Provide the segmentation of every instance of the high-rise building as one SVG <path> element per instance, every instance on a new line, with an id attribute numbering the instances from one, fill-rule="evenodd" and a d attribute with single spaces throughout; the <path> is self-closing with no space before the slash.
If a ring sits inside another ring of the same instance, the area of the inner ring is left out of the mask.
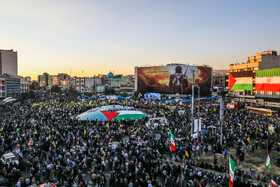
<path id="1" fill-rule="evenodd" d="M 49 79 L 49 74 L 47 73 L 42 74 L 44 75 L 39 75 L 38 78 L 38 83 L 40 87 L 44 87 L 49 86 L 49 81 L 48 83 Z"/>
<path id="2" fill-rule="evenodd" d="M 12 50 L 0 50 L 0 75 L 8 74 L 10 75 L 17 76 L 18 74 L 18 70 L 17 65 L 18 67 L 17 56 L 17 52 Z"/>
<path id="3" fill-rule="evenodd" d="M 6 97 L 10 97 L 19 98 L 19 97 L 21 93 L 21 89 L 20 78 L 15 76 L 11 76 L 7 75 L 6 77 L 5 75 L 6 87 Z"/>
<path id="4" fill-rule="evenodd" d="M 228 79 L 228 75 L 226 74 L 226 70 L 225 72 L 213 72 L 213 87 L 216 86 L 216 87 L 220 87 L 224 88 L 228 87 L 228 82 L 226 80 Z"/>
<path id="5" fill-rule="evenodd" d="M 21 93 L 29 93 L 30 92 L 31 78 L 29 77 L 20 77 L 20 83 L 21 89 Z"/>
<path id="6" fill-rule="evenodd" d="M 102 79 L 96 76 L 92 77 L 74 77 L 74 86 L 77 91 L 83 93 L 92 93 L 96 91 L 97 86 L 101 85 L 102 83 Z"/>

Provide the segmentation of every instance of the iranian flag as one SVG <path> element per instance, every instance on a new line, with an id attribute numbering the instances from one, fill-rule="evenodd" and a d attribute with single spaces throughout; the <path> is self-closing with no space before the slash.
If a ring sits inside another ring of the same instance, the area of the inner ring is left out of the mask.
<path id="1" fill-rule="evenodd" d="M 271 185 L 274 187 L 278 187 L 277 183 L 273 180 L 271 180 Z"/>
<path id="2" fill-rule="evenodd" d="M 236 168 L 235 163 L 232 159 L 230 155 L 229 160 L 229 186 L 232 187 L 233 187 L 234 175 L 235 170 Z"/>
<path id="3" fill-rule="evenodd" d="M 171 149 L 172 151 L 176 151 L 175 141 L 174 136 L 170 130 L 171 142 Z"/>
<path id="4" fill-rule="evenodd" d="M 253 90 L 253 86 L 252 81 L 253 75 L 252 71 L 244 71 L 242 72 L 230 72 L 229 75 L 229 89 L 230 91 L 237 90 L 247 90 L 251 91 Z"/>
<path id="5" fill-rule="evenodd" d="M 269 153 L 267 148 L 267 153 L 268 155 L 266 161 L 266 166 L 269 168 L 271 168 L 271 163 Z"/>
<path id="6" fill-rule="evenodd" d="M 257 91 L 280 91 L 280 68 L 275 68 L 277 69 L 258 70 L 256 72 L 255 89 Z"/>

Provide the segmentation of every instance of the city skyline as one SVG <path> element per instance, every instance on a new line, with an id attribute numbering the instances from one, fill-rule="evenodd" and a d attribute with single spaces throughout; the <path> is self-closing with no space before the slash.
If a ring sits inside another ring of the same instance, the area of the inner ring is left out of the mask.
<path id="1" fill-rule="evenodd" d="M 280 41 L 280 27 L 277 23 L 280 17 L 277 11 L 280 2 L 275 0 L 269 3 L 259 0 L 255 1 L 251 0 L 245 2 L 240 0 L 228 2 L 220 0 L 212 1 L 177 1 L 173 2 L 163 1 L 104 1 L 100 2 L 96 1 L 38 1 L 28 0 L 15 3 L 8 1 L 0 1 L 0 15 L 2 24 L 0 44 L 0 49 L 13 49 L 18 52 L 18 74 L 24 76 L 31 76 L 33 80 L 46 71 L 50 74 L 67 73 L 73 76 L 91 76 L 99 74 L 107 74 L 110 70 L 118 74 L 134 74 L 134 66 L 167 64 L 174 63 L 181 63 L 201 65 L 205 64 L 217 69 L 228 69 L 229 64 L 245 62 L 248 56 L 252 56 L 261 51 L 270 50 L 280 51 L 279 45 Z"/>

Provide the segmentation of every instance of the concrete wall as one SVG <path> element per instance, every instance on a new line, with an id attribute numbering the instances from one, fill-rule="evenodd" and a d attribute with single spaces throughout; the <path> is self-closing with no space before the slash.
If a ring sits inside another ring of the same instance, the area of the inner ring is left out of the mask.
<path id="1" fill-rule="evenodd" d="M 16 75 L 14 76 L 18 75 L 17 60 L 17 52 L 10 50 L 0 50 L 1 54 L 2 70 L 2 74 L 7 74 Z"/>
<path id="2" fill-rule="evenodd" d="M 265 69 L 269 69 L 280 68 L 280 55 L 271 55 L 267 56 L 263 56 L 262 58 L 262 62 L 259 65 L 259 70 Z"/>
<path id="3" fill-rule="evenodd" d="M 89 78 L 85 78 L 85 87 L 93 87 L 95 83 L 95 85 L 101 85 L 102 84 L 102 80 L 101 79 L 96 77 L 94 78 L 95 77 L 91 77 Z M 94 80 L 95 78 L 95 82 L 94 84 Z"/>

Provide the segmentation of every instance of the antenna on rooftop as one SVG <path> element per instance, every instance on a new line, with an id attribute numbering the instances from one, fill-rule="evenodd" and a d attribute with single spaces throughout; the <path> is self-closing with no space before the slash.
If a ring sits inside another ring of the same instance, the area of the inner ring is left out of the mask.
<path id="1" fill-rule="evenodd" d="M 239 60 L 236 56 L 236 64 L 237 62 L 238 64 Z"/>

